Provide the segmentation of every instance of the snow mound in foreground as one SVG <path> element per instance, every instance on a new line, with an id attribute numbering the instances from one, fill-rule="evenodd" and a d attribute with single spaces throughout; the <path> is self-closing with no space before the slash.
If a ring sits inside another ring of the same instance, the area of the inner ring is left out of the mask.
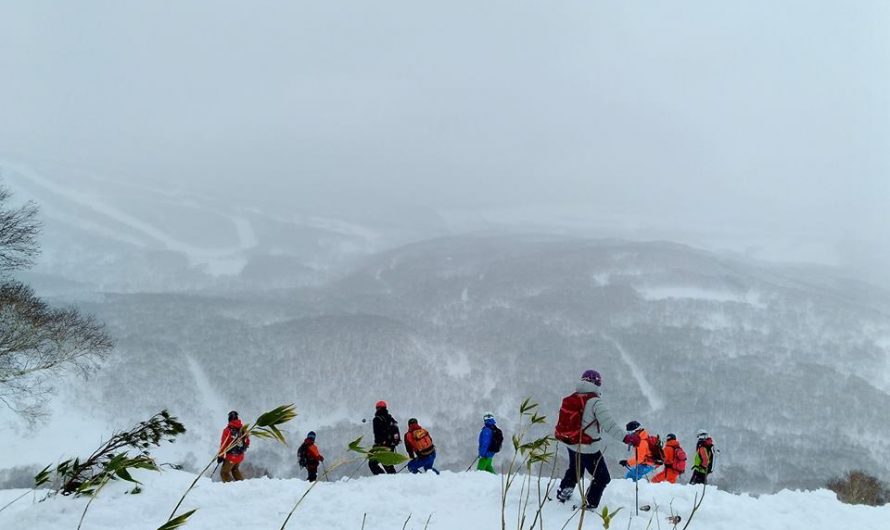
<path id="1" fill-rule="evenodd" d="M 319 483 L 295 513 L 287 528 L 314 529 L 360 529 L 366 513 L 365 530 L 402 528 L 410 514 L 406 529 L 423 530 L 429 517 L 428 529 L 500 529 L 500 477 L 483 473 L 442 473 L 441 477 L 432 474 L 384 476 Z M 890 505 L 878 508 L 844 505 L 830 491 L 800 492 L 785 491 L 756 498 L 745 495 L 734 495 L 709 487 L 703 505 L 693 519 L 690 529 L 714 530 L 729 529 L 789 530 L 793 529 L 882 528 L 890 518 Z M 296 501 L 310 484 L 298 479 L 262 479 L 226 484 L 201 479 L 178 513 L 199 508 L 184 528 L 188 530 L 278 529 Z M 95 499 L 84 521 L 83 530 L 154 529 L 160 526 L 195 475 L 169 470 L 162 473 L 139 473 L 144 492 L 135 496 L 126 494 L 126 484 L 112 483 Z M 686 518 L 701 487 L 640 483 L 640 503 L 653 505 L 653 511 L 633 517 L 634 483 L 618 478 L 608 486 L 602 502 L 612 510 L 623 507 L 611 526 L 619 529 L 671 528 L 664 519 L 672 510 Z M 37 503 L 31 495 L 0 513 L 0 528 L 7 530 L 74 529 L 87 500 L 56 497 Z M 573 514 L 571 505 L 548 501 L 543 511 L 545 529 L 559 530 Z M 519 493 L 518 481 L 507 507 L 507 528 L 516 528 Z M 590 513 L 585 515 L 584 528 L 603 528 L 600 518 Z M 1 490 L 1 506 L 25 490 Z M 577 528 L 577 513 L 566 528 Z M 537 490 L 535 486 L 530 499 L 535 503 Z M 657 505 L 657 521 L 650 521 Z M 535 507 L 529 509 L 528 527 Z"/>

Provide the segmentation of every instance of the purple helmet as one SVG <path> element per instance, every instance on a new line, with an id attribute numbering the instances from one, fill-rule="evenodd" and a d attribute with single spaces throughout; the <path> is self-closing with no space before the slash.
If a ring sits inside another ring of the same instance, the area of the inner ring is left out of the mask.
<path id="1" fill-rule="evenodd" d="M 585 381 L 590 382 L 597 386 L 601 386 L 602 382 L 601 376 L 599 372 L 595 370 L 586 370 L 582 375 L 581 380 Z"/>

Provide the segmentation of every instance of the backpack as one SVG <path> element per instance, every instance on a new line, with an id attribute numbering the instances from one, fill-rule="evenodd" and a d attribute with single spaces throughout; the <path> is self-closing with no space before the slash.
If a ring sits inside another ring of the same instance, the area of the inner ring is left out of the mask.
<path id="1" fill-rule="evenodd" d="M 670 467 L 681 474 L 685 472 L 687 460 L 687 455 L 684 449 L 678 445 L 674 449 L 674 458 L 672 463 L 671 463 Z"/>
<path id="2" fill-rule="evenodd" d="M 247 437 L 245 436 L 240 439 L 237 444 L 230 448 L 226 453 L 227 454 L 238 455 L 242 454 L 246 451 L 248 447 L 247 442 Z M 240 428 L 233 427 L 229 427 L 229 434 L 233 443 L 237 440 L 242 436 L 242 432 Z"/>
<path id="3" fill-rule="evenodd" d="M 599 424 L 597 420 L 586 426 L 582 425 L 584 411 L 588 400 L 600 397 L 595 393 L 575 393 L 563 398 L 555 430 L 555 437 L 560 441 L 571 446 L 580 444 L 587 445 L 599 440 L 600 438 L 593 438 L 584 431 L 595 424 L 599 434 Z"/>
<path id="4" fill-rule="evenodd" d="M 388 434 L 388 438 L 393 448 L 401 443 L 401 437 L 398 422 L 391 416 L 389 416 Z"/>
<path id="5" fill-rule="evenodd" d="M 308 465 L 307 446 L 304 442 L 298 449 L 297 453 L 298 459 L 298 464 L 300 468 L 304 468 Z"/>
<path id="6" fill-rule="evenodd" d="M 649 458 L 653 461 L 656 466 L 664 463 L 664 450 L 662 442 L 659 435 L 651 436 L 651 434 L 648 438 L 649 454 Z"/>
<path id="7" fill-rule="evenodd" d="M 488 447 L 487 452 L 496 453 L 500 452 L 502 447 L 504 438 L 503 433 L 496 425 L 492 425 L 492 426 L 484 428 L 489 428 L 492 432 L 491 438 Z"/>
<path id="8" fill-rule="evenodd" d="M 420 428 L 408 432 L 407 434 L 410 438 L 412 442 L 411 446 L 419 456 L 427 456 L 435 450 L 432 439 L 427 430 Z"/>

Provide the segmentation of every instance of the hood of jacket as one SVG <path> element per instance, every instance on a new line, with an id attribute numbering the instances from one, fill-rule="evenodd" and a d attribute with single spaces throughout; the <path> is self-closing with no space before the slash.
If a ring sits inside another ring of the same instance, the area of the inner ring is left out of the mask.
<path id="1" fill-rule="evenodd" d="M 492 427 L 496 425 L 496 421 L 494 418 L 490 418 L 485 420 L 484 425 L 487 427 Z"/>
<path id="2" fill-rule="evenodd" d="M 229 421 L 227 426 L 230 428 L 240 429 L 244 426 L 243 425 L 242 421 L 239 419 L 234 419 L 236 420 Z"/>
<path id="3" fill-rule="evenodd" d="M 308 447 L 314 445 L 314 439 L 310 438 L 306 438 L 303 443 L 305 445 Z"/>
<path id="4" fill-rule="evenodd" d="M 579 380 L 575 388 L 576 393 L 595 393 L 602 397 L 602 386 L 597 386 L 592 382 L 583 380 Z"/>
<path id="5" fill-rule="evenodd" d="M 415 424 L 410 424 L 408 427 L 408 432 L 412 432 L 416 430 L 420 429 L 423 427 L 418 423 L 413 423 Z"/>

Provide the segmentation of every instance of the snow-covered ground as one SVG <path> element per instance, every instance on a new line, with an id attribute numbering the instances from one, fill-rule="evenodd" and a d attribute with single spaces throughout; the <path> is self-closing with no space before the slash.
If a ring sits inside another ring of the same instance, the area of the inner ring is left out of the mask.
<path id="1" fill-rule="evenodd" d="M 500 529 L 500 477 L 483 473 L 459 473 L 443 472 L 441 476 L 404 474 L 319 483 L 295 513 L 287 528 L 336 530 L 361 528 L 365 517 L 364 529 L 423 529 L 429 518 L 429 529 Z M 689 528 L 707 530 L 736 529 L 757 530 L 885 528 L 890 517 L 890 505 L 878 508 L 844 505 L 830 491 L 800 492 L 785 491 L 757 498 L 730 494 L 710 487 Z M 252 529 L 278 529 L 297 499 L 304 493 L 309 483 L 295 479 L 280 480 L 264 478 L 229 484 L 216 483 L 204 478 L 188 497 L 181 511 L 199 508 L 184 528 L 193 530 Z M 162 473 L 138 473 L 145 486 L 140 495 L 125 495 L 127 488 L 123 483 L 112 483 L 92 504 L 81 528 L 88 530 L 133 528 L 153 530 L 161 525 L 194 475 L 170 470 Z M 682 529 L 699 488 L 688 486 L 640 483 L 640 503 L 653 505 L 653 510 L 633 517 L 634 484 L 618 478 L 608 486 L 602 503 L 611 509 L 623 508 L 610 527 L 618 529 L 673 528 L 665 519 L 672 509 L 683 517 Z M 42 530 L 74 528 L 88 499 L 55 497 L 40 503 L 32 494 L 0 513 L 0 529 Z M 571 506 L 548 501 L 543 512 L 545 529 L 561 529 L 573 514 Z M 507 507 L 507 528 L 516 528 L 519 492 L 518 483 Z M 599 517 L 586 513 L 584 528 L 603 528 Z M 25 490 L 0 490 L 1 506 Z M 577 513 L 566 528 L 577 528 Z"/>

